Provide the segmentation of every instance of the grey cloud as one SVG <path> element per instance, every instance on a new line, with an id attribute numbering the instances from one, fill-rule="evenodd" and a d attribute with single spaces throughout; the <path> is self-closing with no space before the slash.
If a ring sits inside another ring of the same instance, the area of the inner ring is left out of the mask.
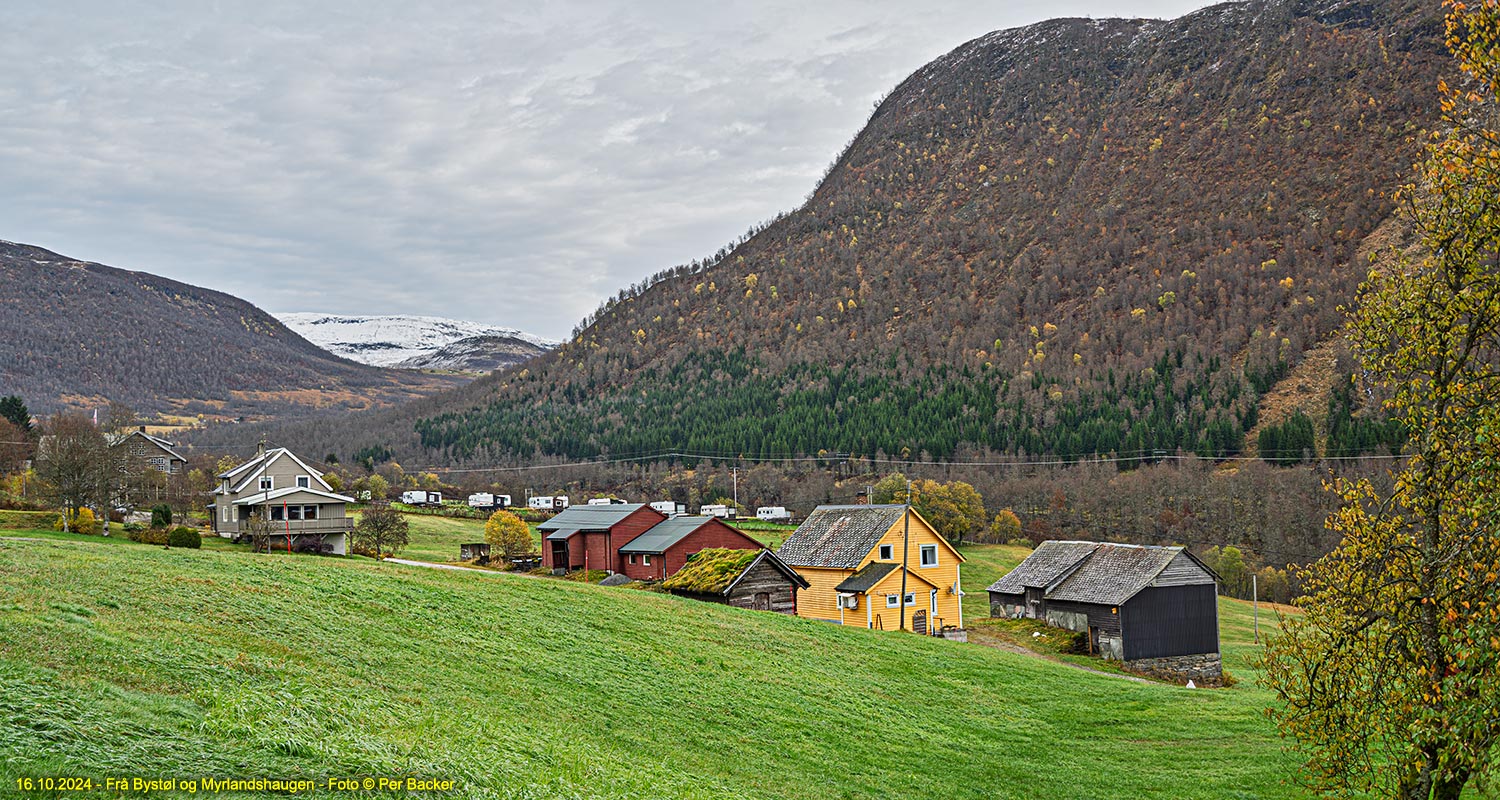
<path id="1" fill-rule="evenodd" d="M 124 4 L 84 1 L 0 9 L 0 106 L 0 171 L 7 189 L 0 197 L 0 237 L 229 291 L 271 310 L 431 314 L 510 325 L 557 338 L 618 288 L 665 267 L 708 254 L 755 222 L 798 205 L 871 111 L 872 102 L 926 61 L 991 30 L 1059 15 L 1177 16 L 1198 2 L 935 3 L 919 14 L 907 3 L 842 0 L 816 4 L 772 2 L 550 3 L 293 2 Z"/>

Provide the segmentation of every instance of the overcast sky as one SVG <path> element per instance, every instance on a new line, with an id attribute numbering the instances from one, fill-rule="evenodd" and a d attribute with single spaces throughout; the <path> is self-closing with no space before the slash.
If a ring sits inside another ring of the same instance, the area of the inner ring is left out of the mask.
<path id="1" fill-rule="evenodd" d="M 881 96 L 931 59 L 992 30 L 1059 16 L 1175 17 L 1207 4 L 1193 0 L 942 2 L 855 0 L 719 2 L 251 2 L 13 1 L 0 8 L 0 238 L 226 291 L 269 310 L 444 316 L 509 326 L 557 339 L 617 289 L 665 267 L 709 254 L 758 221 L 799 205 Z"/>

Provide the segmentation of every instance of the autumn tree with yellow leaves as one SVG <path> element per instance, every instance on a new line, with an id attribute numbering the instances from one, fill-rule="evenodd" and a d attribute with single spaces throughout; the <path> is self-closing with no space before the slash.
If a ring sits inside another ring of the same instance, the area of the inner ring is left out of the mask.
<path id="1" fill-rule="evenodd" d="M 1494 774 L 1492 754 L 1500 734 L 1500 437 L 1500 102 L 1500 0 L 1448 1 L 1447 41 L 1463 73 L 1459 85 L 1442 87 L 1442 124 L 1413 183 L 1401 192 L 1420 240 L 1420 255 L 1368 276 L 1348 334 L 1368 374 L 1383 387 L 1388 410 L 1409 432 L 1408 457 L 1399 468 L 1393 490 L 1382 495 L 1368 481 L 1340 482 L 1343 505 L 1328 522 L 1344 538 L 1336 551 L 1305 569 L 1304 614 L 1287 620 L 1284 634 L 1270 642 L 1264 658 L 1265 680 L 1281 701 L 1269 713 L 1306 755 L 1305 778 L 1311 788 L 1331 794 L 1450 800 Z"/>

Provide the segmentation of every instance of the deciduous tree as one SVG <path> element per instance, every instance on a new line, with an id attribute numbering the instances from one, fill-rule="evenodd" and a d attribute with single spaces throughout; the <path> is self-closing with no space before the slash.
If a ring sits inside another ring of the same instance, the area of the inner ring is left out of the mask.
<path id="1" fill-rule="evenodd" d="M 1500 132 L 1496 100 L 1500 90 L 1500 1 L 1449 2 L 1448 41 L 1464 73 L 1462 85 L 1443 88 L 1443 130 L 1434 140 L 1415 183 L 1404 189 L 1423 256 L 1369 276 L 1348 330 L 1365 369 L 1391 393 L 1387 408 L 1409 433 L 1408 456 L 1390 492 L 1381 492 L 1367 481 L 1342 481 L 1337 488 L 1345 502 L 1329 523 L 1343 538 L 1337 550 L 1305 570 L 1304 615 L 1290 620 L 1265 655 L 1266 680 L 1281 701 L 1271 712 L 1284 734 L 1295 738 L 1307 756 L 1305 776 L 1314 789 L 1343 796 L 1379 796 L 1429 800 L 1457 800 L 1468 785 L 1494 775 L 1493 751 L 1500 740 L 1500 450 Z"/>
<path id="2" fill-rule="evenodd" d="M 498 510 L 491 515 L 485 525 L 485 540 L 492 548 L 500 551 L 500 555 L 510 558 L 526 555 L 533 551 L 533 543 L 531 531 L 524 521 L 510 511 Z"/>
<path id="3" fill-rule="evenodd" d="M 373 553 L 377 559 L 393 555 L 409 543 L 409 525 L 404 516 L 388 507 L 373 507 L 364 511 L 353 533 L 356 551 Z"/>

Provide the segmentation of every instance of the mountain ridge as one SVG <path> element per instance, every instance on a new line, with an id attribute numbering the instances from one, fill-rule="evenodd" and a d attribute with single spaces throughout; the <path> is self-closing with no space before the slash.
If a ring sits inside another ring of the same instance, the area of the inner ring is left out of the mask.
<path id="1" fill-rule="evenodd" d="M 516 364 L 560 344 L 513 328 L 440 317 L 416 315 L 345 315 L 310 312 L 286 312 L 275 315 L 283 324 L 331 353 L 375 366 L 415 369 L 458 369 L 486 372 Z M 466 339 L 467 343 L 449 354 L 443 351 Z"/>
<path id="2" fill-rule="evenodd" d="M 147 414 L 160 413 L 222 421 L 296 417 L 329 408 L 356 410 L 384 407 L 463 383 L 463 378 L 373 368 L 327 353 L 252 304 L 232 295 L 143 272 L 74 259 L 33 245 L 0 240 L 0 342 L 0 391 L 22 395 L 34 413 L 101 406 L 117 400 Z"/>
<path id="3" fill-rule="evenodd" d="M 750 460 L 830 451 L 950 459 L 988 452 L 1023 457 L 1188 452 L 1218 459 L 1237 455 L 1257 421 L 1258 398 L 1311 348 L 1336 332 L 1366 266 L 1351 263 L 1363 242 L 1394 213 L 1390 195 L 1419 153 L 1418 133 L 1435 118 L 1437 80 L 1448 66 L 1437 9 L 1404 0 L 1311 3 L 1253 0 L 1207 8 L 1175 20 L 1055 20 L 977 37 L 911 74 L 885 98 L 803 205 L 710 260 L 674 267 L 622 292 L 588 318 L 572 341 L 529 364 L 315 440 L 393 443 L 398 454 L 439 464 L 483 464 L 531 455 L 573 458 L 679 450 L 739 454 Z"/>

